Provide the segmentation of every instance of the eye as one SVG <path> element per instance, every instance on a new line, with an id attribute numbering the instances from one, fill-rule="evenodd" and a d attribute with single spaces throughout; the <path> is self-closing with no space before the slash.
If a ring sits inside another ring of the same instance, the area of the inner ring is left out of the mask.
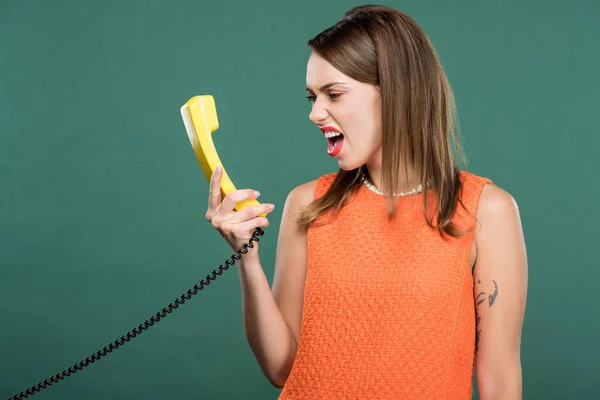
<path id="1" fill-rule="evenodd" d="M 331 93 L 330 92 L 329 96 L 331 100 L 334 100 L 338 98 L 341 94 Z M 316 96 L 314 95 L 309 95 L 305 97 L 307 98 L 309 102 L 313 102 L 316 100 Z"/>

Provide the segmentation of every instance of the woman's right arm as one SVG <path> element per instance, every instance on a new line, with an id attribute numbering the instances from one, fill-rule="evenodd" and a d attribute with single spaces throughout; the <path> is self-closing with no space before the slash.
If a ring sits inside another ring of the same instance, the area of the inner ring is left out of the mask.
<path id="1" fill-rule="evenodd" d="M 242 293 L 244 326 L 248 342 L 264 374 L 275 387 L 282 387 L 287 379 L 294 361 L 299 340 L 304 286 L 307 264 L 307 232 L 297 229 L 294 220 L 298 212 L 312 201 L 317 180 L 313 180 L 294 188 L 288 195 L 283 209 L 278 241 L 276 262 L 272 293 L 260 262 L 257 242 L 244 254 L 240 255 L 238 266 Z M 209 202 L 206 217 L 235 252 L 248 242 L 255 228 L 269 226 L 269 220 L 259 214 L 270 212 L 269 204 L 260 204 L 247 207 L 235 212 L 234 206 L 240 201 L 257 198 L 251 189 L 236 190 L 221 199 L 220 184 L 223 171 L 217 169 L 211 177 Z"/>
<path id="2" fill-rule="evenodd" d="M 277 247 L 276 260 L 272 291 L 262 268 L 257 250 L 242 256 L 238 269 L 240 277 L 243 303 L 244 327 L 248 342 L 264 374 L 275 387 L 282 388 L 289 375 L 295 358 L 299 340 L 303 298 L 307 264 L 307 232 L 297 228 L 294 222 L 297 213 L 312 201 L 316 184 L 316 180 L 295 187 L 288 195 L 283 208 Z"/>

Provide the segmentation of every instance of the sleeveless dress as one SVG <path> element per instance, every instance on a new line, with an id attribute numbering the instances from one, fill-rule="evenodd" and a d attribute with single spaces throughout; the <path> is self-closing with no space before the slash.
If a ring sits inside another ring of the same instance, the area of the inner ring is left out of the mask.
<path id="1" fill-rule="evenodd" d="M 362 186 L 354 197 L 328 224 L 308 229 L 308 259 L 300 337 L 296 356 L 289 376 L 280 392 L 279 400 L 316 400 L 340 399 L 471 400 L 475 355 L 475 307 L 472 275 L 468 261 L 475 229 L 461 238 L 441 237 L 437 230 L 428 226 L 423 216 L 422 194 L 400 197 L 395 218 L 387 221 L 385 197 Z M 493 181 L 461 170 L 463 186 L 461 198 L 469 213 L 459 204 L 454 219 L 460 229 L 473 228 L 480 194 L 485 184 Z M 314 198 L 322 196 L 333 181 L 335 173 L 319 176 Z"/>

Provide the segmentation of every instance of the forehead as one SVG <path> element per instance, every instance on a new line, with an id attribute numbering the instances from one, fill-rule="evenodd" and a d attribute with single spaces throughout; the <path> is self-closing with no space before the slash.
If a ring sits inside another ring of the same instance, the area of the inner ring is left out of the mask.
<path id="1" fill-rule="evenodd" d="M 331 64 L 316 53 L 311 53 L 307 64 L 306 77 L 306 86 L 313 90 L 317 90 L 321 85 L 336 81 L 350 82 L 349 78 L 334 67 Z"/>

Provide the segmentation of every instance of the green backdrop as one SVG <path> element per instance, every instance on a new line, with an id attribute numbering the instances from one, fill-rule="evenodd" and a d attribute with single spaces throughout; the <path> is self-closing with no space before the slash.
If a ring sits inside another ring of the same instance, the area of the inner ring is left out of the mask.
<path id="1" fill-rule="evenodd" d="M 310 106 L 304 97 L 307 40 L 339 19 L 356 1 L 251 2 L 153 1 L 1 1 L 0 7 L 0 397 L 7 397 L 74 364 L 138 325 L 208 274 L 231 254 L 228 245 L 204 218 L 209 187 L 194 156 L 178 110 L 194 94 L 213 94 L 221 126 L 214 137 L 222 160 L 237 187 L 261 190 L 261 201 L 277 204 L 261 244 L 261 260 L 268 278 L 272 282 L 278 228 L 285 197 L 294 186 L 338 169 L 336 161 L 328 156 L 322 135 L 308 119 Z M 600 141 L 597 131 L 600 54 L 600 4 L 594 0 L 573 0 L 568 3 L 540 1 L 405 1 L 385 2 L 411 15 L 430 35 L 454 88 L 470 172 L 489 177 L 514 196 L 519 205 L 528 249 L 529 293 L 522 342 L 524 399 L 591 399 L 600 392 L 600 358 L 597 286 L 600 276 L 597 226 L 600 221 L 597 151 Z M 238 272 L 232 268 L 197 296 L 139 337 L 84 370 L 36 395 L 40 399 L 275 399 L 279 393 L 262 374 L 244 336 Z"/>

